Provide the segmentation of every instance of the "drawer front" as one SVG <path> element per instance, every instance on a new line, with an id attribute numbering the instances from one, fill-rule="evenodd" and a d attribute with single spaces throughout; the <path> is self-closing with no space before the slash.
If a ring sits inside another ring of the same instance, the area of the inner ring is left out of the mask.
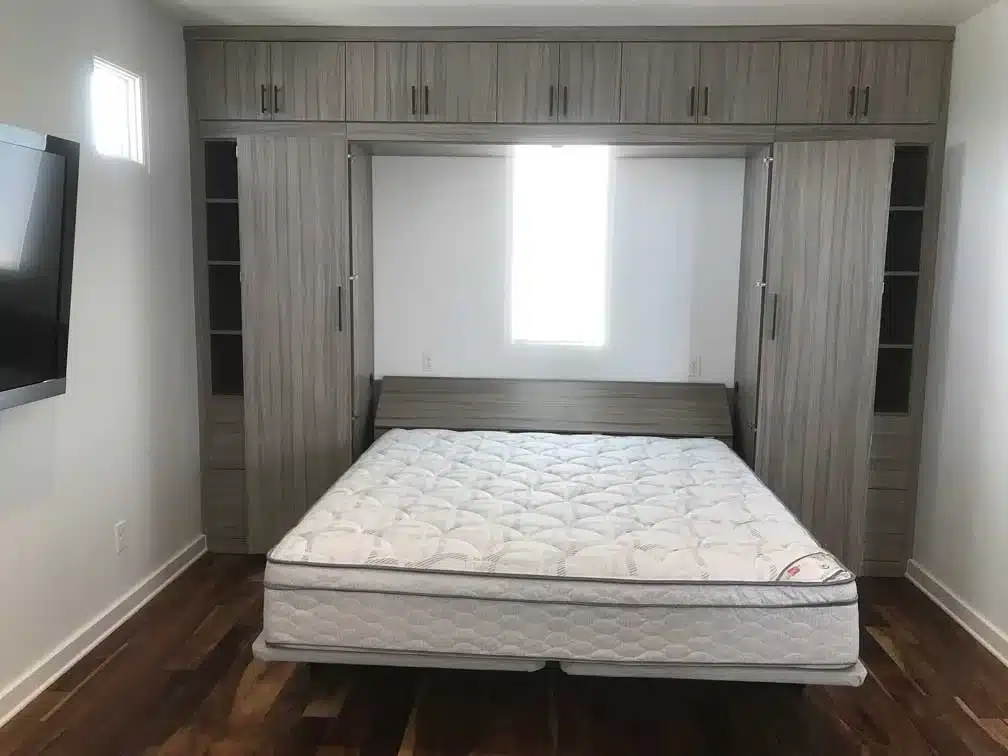
<path id="1" fill-rule="evenodd" d="M 868 562 L 900 562 L 906 560 L 905 549 L 905 536 L 901 534 L 873 533 L 869 532 L 866 537 L 864 560 Z"/>
<path id="2" fill-rule="evenodd" d="M 869 487 L 875 489 L 897 489 L 906 490 L 911 487 L 915 450 L 912 441 L 909 417 L 881 416 L 874 417 L 869 470 Z"/>
<path id="3" fill-rule="evenodd" d="M 211 425 L 220 424 L 244 424 L 244 403 L 242 397 L 222 396 L 214 396 L 207 401 L 207 420 Z"/>

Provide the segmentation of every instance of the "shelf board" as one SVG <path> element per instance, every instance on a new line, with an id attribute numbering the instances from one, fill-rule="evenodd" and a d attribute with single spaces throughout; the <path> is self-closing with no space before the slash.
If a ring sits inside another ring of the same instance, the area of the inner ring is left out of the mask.
<path id="1" fill-rule="evenodd" d="M 894 349 L 913 350 L 913 344 L 893 344 L 881 343 L 879 346 L 880 349 Z"/>
<path id="2" fill-rule="evenodd" d="M 238 198 L 207 198 L 206 201 L 207 204 L 229 204 L 234 205 L 238 204 Z"/>
<path id="3" fill-rule="evenodd" d="M 920 273 L 916 271 L 885 271 L 884 274 L 887 277 L 897 277 L 916 278 L 920 276 Z"/>
<path id="4" fill-rule="evenodd" d="M 922 212 L 926 210 L 925 206 L 890 206 L 890 212 Z"/>
<path id="5" fill-rule="evenodd" d="M 208 265 L 213 266 L 240 266 L 240 261 L 209 260 L 208 261 Z"/>
<path id="6" fill-rule="evenodd" d="M 211 329 L 210 332 L 211 335 L 228 336 L 242 336 L 242 330 L 215 329 Z"/>

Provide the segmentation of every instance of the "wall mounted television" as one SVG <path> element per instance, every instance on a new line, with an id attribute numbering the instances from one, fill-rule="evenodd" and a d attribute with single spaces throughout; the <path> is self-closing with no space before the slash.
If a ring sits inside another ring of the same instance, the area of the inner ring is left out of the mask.
<path id="1" fill-rule="evenodd" d="M 0 124 L 0 410 L 65 393 L 72 269 L 76 215 L 80 147 L 78 143 Z"/>

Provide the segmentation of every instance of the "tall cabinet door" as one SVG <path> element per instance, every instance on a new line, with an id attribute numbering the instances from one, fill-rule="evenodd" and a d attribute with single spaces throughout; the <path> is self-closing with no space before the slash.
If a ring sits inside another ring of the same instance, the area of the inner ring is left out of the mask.
<path id="1" fill-rule="evenodd" d="M 254 136 L 238 138 L 243 326 L 246 479 L 248 510 L 249 551 L 262 552 L 274 545 L 351 462 L 351 341 L 349 328 L 346 180 L 346 140 L 341 137 Z"/>
<path id="2" fill-rule="evenodd" d="M 747 464 L 754 465 L 757 424 L 760 354 L 762 339 L 762 322 L 764 302 L 767 225 L 772 159 L 772 148 L 768 147 L 747 158 L 745 174 L 736 348 L 736 397 L 737 415 L 736 430 L 737 448 Z"/>
<path id="3" fill-rule="evenodd" d="M 492 123 L 496 121 L 497 107 L 497 43 L 452 42 L 448 43 L 430 42 L 422 44 L 421 53 L 422 85 L 420 107 L 422 120 L 433 122 L 466 123 Z"/>
<path id="4" fill-rule="evenodd" d="M 420 43 L 404 42 L 357 42 L 347 44 L 346 67 L 347 121 L 401 122 L 418 120 L 420 116 L 420 91 L 419 87 Z"/>
<path id="5" fill-rule="evenodd" d="M 617 43 L 564 43 L 559 46 L 559 92 L 560 120 L 581 123 L 618 123 L 620 115 L 621 45 Z"/>
<path id="6" fill-rule="evenodd" d="M 558 112 L 558 81 L 559 47 L 558 43 L 500 43 L 498 47 L 498 123 L 538 123 L 556 121 Z"/>
<path id="7" fill-rule="evenodd" d="M 764 318 L 756 458 L 757 473 L 823 544 L 853 569 L 859 570 L 863 556 L 869 454 L 894 144 L 882 140 L 777 144 L 775 148 L 767 260 L 767 306 Z"/>

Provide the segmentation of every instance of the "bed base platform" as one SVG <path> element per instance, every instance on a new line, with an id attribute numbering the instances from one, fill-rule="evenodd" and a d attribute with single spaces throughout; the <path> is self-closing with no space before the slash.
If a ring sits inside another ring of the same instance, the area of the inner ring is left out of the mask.
<path id="1" fill-rule="evenodd" d="M 858 687 L 864 682 L 867 671 L 860 661 L 847 668 L 749 665 L 652 664 L 561 661 L 558 666 L 568 675 L 581 676 L 681 679 L 732 682 L 747 682 Z M 262 661 L 319 664 L 412 667 L 485 671 L 530 672 L 538 671 L 554 660 L 528 658 L 362 650 L 299 646 L 277 646 L 268 644 L 262 632 L 253 644 L 253 655 Z"/>

